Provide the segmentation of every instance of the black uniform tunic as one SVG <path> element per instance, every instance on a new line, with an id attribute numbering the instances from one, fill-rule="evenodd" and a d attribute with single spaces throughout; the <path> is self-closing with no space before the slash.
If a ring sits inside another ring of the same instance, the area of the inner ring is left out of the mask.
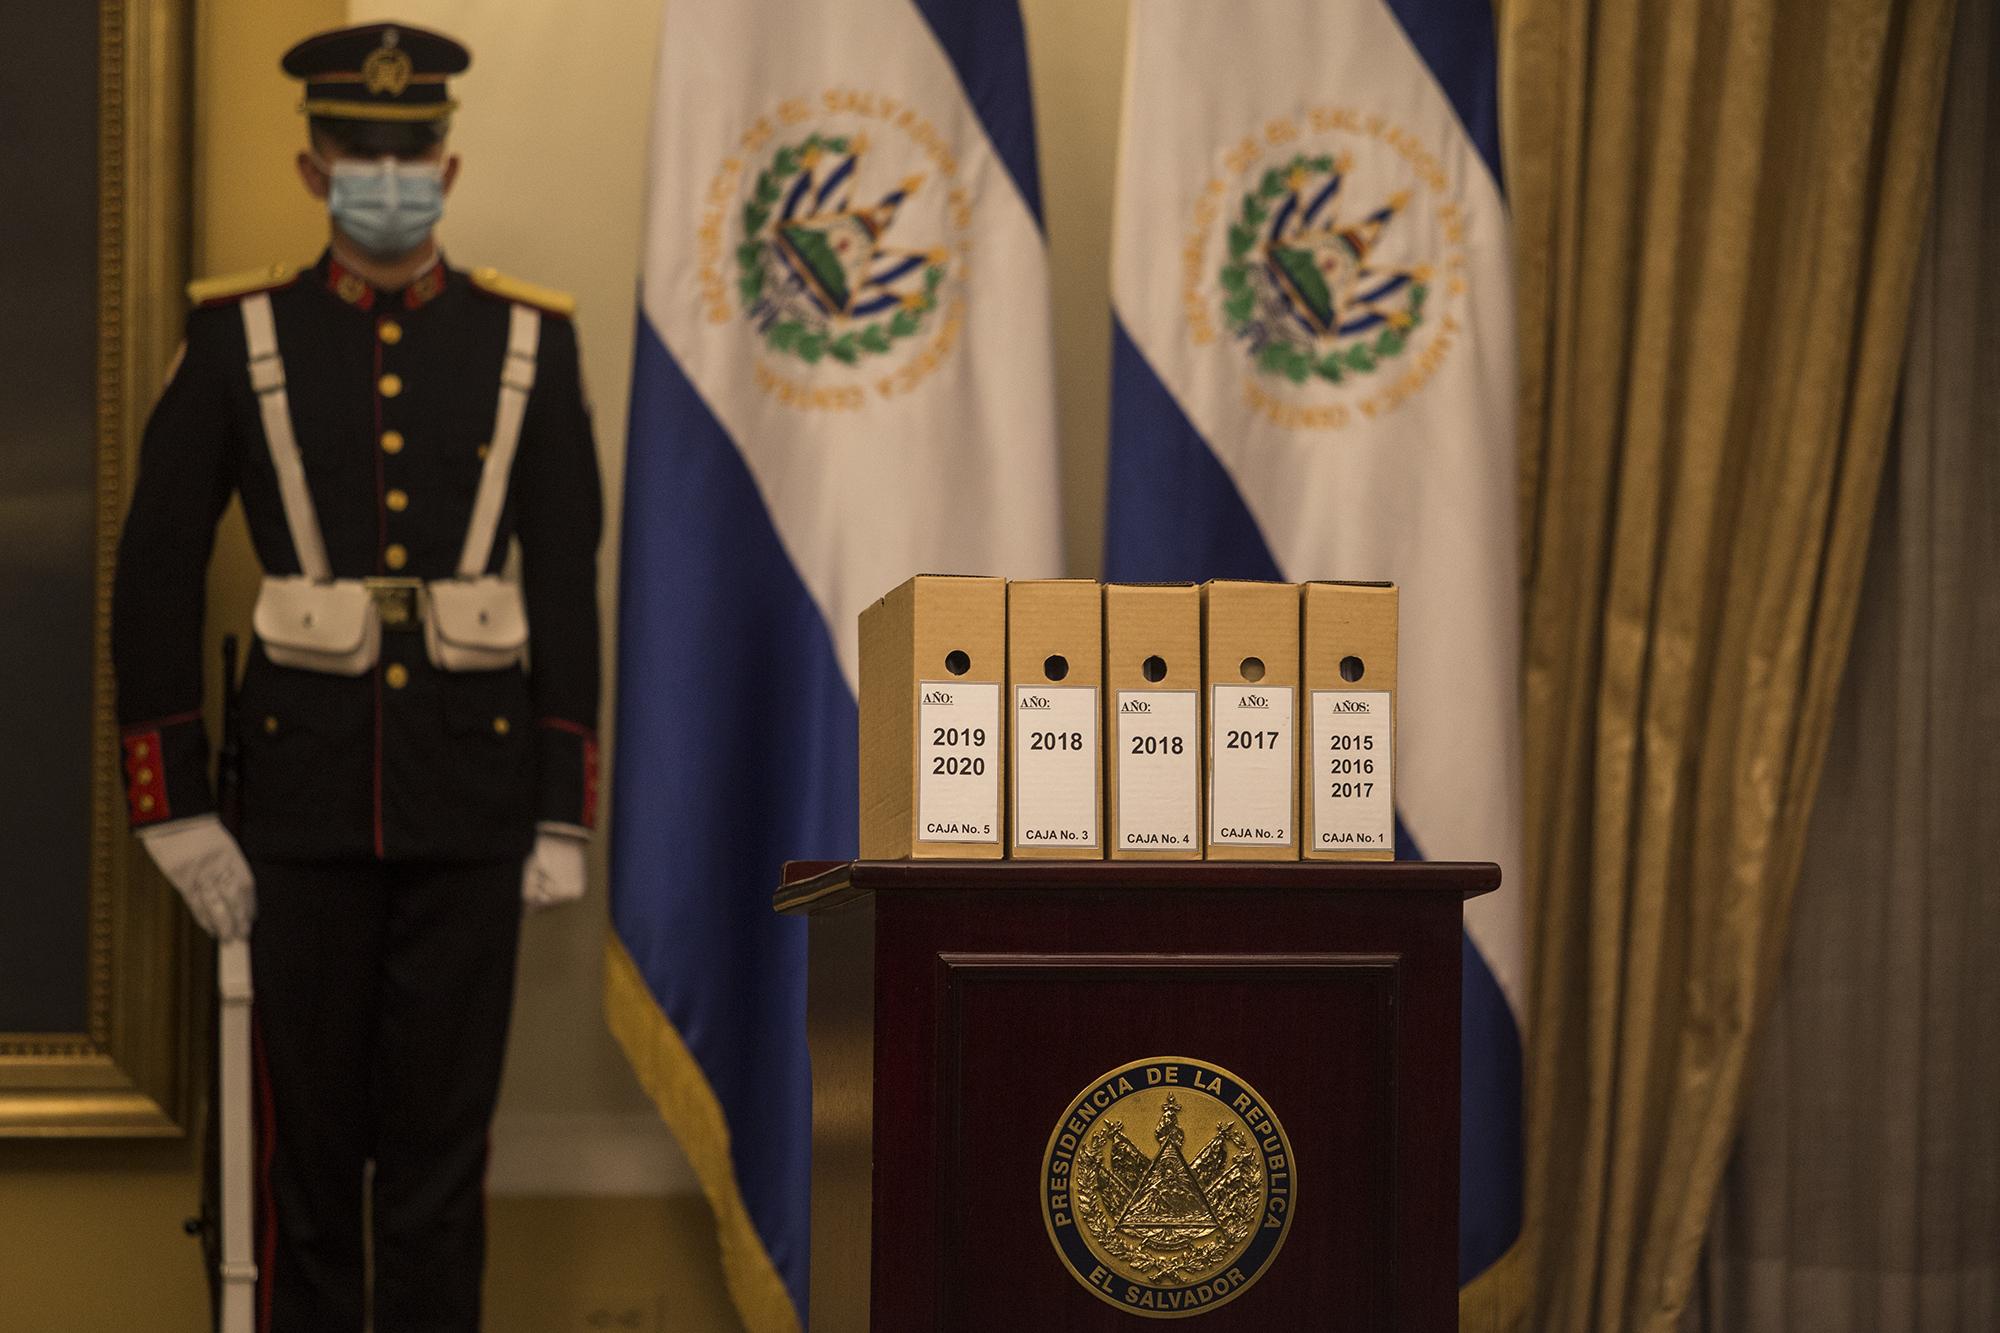
<path id="1" fill-rule="evenodd" d="M 513 985 L 523 860 L 539 820 L 587 828 L 594 823 L 599 662 L 595 562 L 602 505 L 572 323 L 546 309 L 506 507 L 486 569 L 499 571 L 516 536 L 530 632 L 528 669 L 445 673 L 428 664 L 422 632 L 384 628 L 379 664 L 358 678 L 280 667 L 254 645 L 242 687 L 242 842 L 254 875 L 259 910 L 252 934 L 258 1112 L 258 1326 L 261 1333 L 313 1333 L 362 1327 L 368 1300 L 361 1180 L 373 1161 L 373 1322 L 381 1333 L 478 1328 L 486 1132 L 497 1094 Z M 436 265 L 398 293 L 380 292 L 328 258 L 269 294 L 298 447 L 334 576 L 439 579 L 455 574 L 496 413 L 514 285 Z M 217 522 L 232 492 L 241 496 L 260 563 L 272 575 L 300 573 L 249 374 L 239 291 L 191 313 L 185 351 L 146 428 L 138 482 L 118 552 L 112 637 L 132 820 L 142 827 L 213 810 L 201 706 L 204 579 Z"/>
<path id="2" fill-rule="evenodd" d="M 542 318 L 536 372 L 489 571 L 500 571 L 515 536 L 530 630 L 529 669 L 445 673 L 427 663 L 422 633 L 384 631 L 379 665 L 356 678 L 279 667 L 254 645 L 242 687 L 243 809 L 239 839 L 252 859 L 487 860 L 525 855 L 538 820 L 589 828 L 594 824 L 599 661 L 595 573 L 602 501 L 572 322 L 551 309 Z M 494 421 L 511 301 L 441 262 L 396 294 L 375 290 L 330 257 L 269 293 L 299 450 L 335 577 L 447 578 L 454 575 Z M 198 307 L 188 319 L 185 351 L 145 430 L 138 483 L 119 547 L 112 634 L 132 821 L 141 827 L 214 809 L 201 707 L 204 582 L 216 524 L 232 492 L 241 495 L 255 549 L 267 574 L 299 573 L 250 378 L 238 294 Z"/>

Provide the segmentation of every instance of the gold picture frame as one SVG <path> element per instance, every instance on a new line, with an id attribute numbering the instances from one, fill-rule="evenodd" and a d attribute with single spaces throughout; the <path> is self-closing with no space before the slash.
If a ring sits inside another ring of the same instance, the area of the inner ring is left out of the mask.
<path id="1" fill-rule="evenodd" d="M 86 1029 L 74 1032 L 0 1033 L 0 1137 L 168 1137 L 184 1133 L 193 1104 L 194 1016 L 202 1009 L 201 948 L 178 904 L 127 831 L 109 652 L 109 612 L 118 531 L 136 470 L 137 442 L 148 408 L 178 344 L 189 236 L 192 0 L 99 0 L 98 211 L 94 579 Z"/>

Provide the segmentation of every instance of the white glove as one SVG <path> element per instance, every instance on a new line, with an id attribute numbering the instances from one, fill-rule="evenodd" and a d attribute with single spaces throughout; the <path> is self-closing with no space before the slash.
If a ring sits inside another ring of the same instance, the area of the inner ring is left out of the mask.
<path id="1" fill-rule="evenodd" d="M 143 829 L 138 834 L 153 861 L 182 897 L 198 924 L 211 936 L 224 941 L 246 938 L 256 913 L 254 877 L 235 840 L 212 813 Z"/>
<path id="2" fill-rule="evenodd" d="M 545 826 L 538 834 L 534 845 L 524 864 L 521 898 L 528 908 L 538 910 L 575 901 L 583 896 L 587 881 L 587 837 Z"/>

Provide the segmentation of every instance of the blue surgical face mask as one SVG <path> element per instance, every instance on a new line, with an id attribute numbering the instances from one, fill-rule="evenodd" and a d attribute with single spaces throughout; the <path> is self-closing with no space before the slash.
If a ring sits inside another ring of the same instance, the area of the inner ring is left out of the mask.
<path id="1" fill-rule="evenodd" d="M 342 159 L 329 165 L 317 162 L 330 178 L 328 205 L 333 220 L 347 236 L 369 254 L 384 257 L 404 254 L 420 245 L 441 216 L 443 207 L 443 163 L 432 161 L 402 161 L 390 156 L 373 161 Z"/>

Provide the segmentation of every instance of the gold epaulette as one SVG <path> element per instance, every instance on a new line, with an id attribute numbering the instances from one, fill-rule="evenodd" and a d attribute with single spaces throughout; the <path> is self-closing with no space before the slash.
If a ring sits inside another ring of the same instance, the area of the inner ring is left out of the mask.
<path id="1" fill-rule="evenodd" d="M 205 305 L 238 298 L 260 290 L 268 290 L 286 285 L 295 279 L 298 271 L 294 265 L 279 263 L 232 274 L 198 279 L 187 283 L 186 292 L 192 304 Z"/>
<path id="2" fill-rule="evenodd" d="M 576 301 L 572 295 L 507 275 L 491 267 L 481 267 L 470 272 L 471 281 L 479 288 L 501 298 L 534 306 L 544 311 L 568 317 L 575 315 Z"/>

